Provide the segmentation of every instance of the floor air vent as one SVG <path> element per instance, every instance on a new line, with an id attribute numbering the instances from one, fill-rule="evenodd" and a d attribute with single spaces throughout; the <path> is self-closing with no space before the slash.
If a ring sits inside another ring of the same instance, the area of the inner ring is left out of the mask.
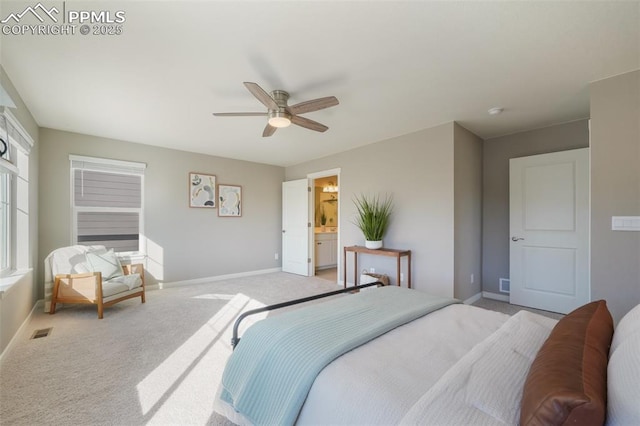
<path id="1" fill-rule="evenodd" d="M 32 334 L 31 339 L 36 339 L 46 337 L 49 335 L 52 329 L 53 328 L 45 328 L 47 329 L 42 329 L 34 331 L 33 336 Z"/>

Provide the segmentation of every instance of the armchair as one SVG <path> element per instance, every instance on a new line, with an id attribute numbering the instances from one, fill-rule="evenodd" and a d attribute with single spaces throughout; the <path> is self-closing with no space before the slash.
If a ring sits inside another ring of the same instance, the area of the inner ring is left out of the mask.
<path id="1" fill-rule="evenodd" d="M 57 303 L 72 303 L 93 304 L 97 305 L 98 318 L 103 319 L 104 308 L 124 300 L 136 297 L 141 297 L 141 301 L 145 304 L 145 294 L 144 271 L 143 264 L 121 265 L 117 257 L 112 250 L 107 251 L 104 246 L 73 246 L 54 250 L 45 260 L 45 297 L 48 296 L 47 287 L 51 288 L 49 313 L 54 315 Z"/>

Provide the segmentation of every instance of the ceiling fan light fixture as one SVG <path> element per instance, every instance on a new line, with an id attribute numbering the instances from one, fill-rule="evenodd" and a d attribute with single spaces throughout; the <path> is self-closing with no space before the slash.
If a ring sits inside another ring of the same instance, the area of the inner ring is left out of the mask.
<path id="1" fill-rule="evenodd" d="M 291 123 L 291 115 L 285 112 L 277 111 L 273 111 L 269 113 L 269 118 L 268 123 L 272 126 L 277 128 L 281 128 L 288 127 Z"/>
<path id="2" fill-rule="evenodd" d="M 263 131 L 262 136 L 269 137 L 273 135 L 277 129 L 287 127 L 292 124 L 321 133 L 327 131 L 328 127 L 315 121 L 301 116 L 303 114 L 320 110 L 338 105 L 340 101 L 334 96 L 329 96 L 301 102 L 291 106 L 288 105 L 289 93 L 283 90 L 274 90 L 268 93 L 256 83 L 250 82 L 244 82 L 245 88 L 259 101 L 267 108 L 267 112 L 239 112 L 213 113 L 214 116 L 268 116 L 268 122 Z"/>

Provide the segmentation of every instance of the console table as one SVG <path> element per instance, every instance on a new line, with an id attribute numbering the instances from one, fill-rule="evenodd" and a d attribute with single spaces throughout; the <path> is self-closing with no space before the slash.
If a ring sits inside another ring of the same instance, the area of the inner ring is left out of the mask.
<path id="1" fill-rule="evenodd" d="M 347 288 L 347 253 L 354 253 L 354 282 L 356 286 L 358 283 L 358 254 L 362 253 L 367 254 L 391 257 L 395 257 L 397 261 L 397 285 L 401 286 L 401 258 L 406 256 L 408 269 L 407 274 L 407 280 L 408 288 L 411 288 L 411 250 L 405 250 L 385 248 L 375 249 L 371 249 L 361 246 L 345 246 L 344 249 L 343 262 L 344 288 Z"/>

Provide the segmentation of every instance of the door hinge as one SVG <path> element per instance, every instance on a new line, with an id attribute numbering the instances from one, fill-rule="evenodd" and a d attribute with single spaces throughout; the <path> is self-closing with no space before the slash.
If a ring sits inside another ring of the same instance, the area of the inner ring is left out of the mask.
<path id="1" fill-rule="evenodd" d="M 311 188 L 312 187 L 308 186 L 308 192 L 311 192 Z"/>
<path id="2" fill-rule="evenodd" d="M 311 263 L 311 258 L 308 258 L 308 263 Z"/>
<path id="3" fill-rule="evenodd" d="M 308 228 L 311 228 L 311 224 L 312 223 L 308 222 Z"/>

